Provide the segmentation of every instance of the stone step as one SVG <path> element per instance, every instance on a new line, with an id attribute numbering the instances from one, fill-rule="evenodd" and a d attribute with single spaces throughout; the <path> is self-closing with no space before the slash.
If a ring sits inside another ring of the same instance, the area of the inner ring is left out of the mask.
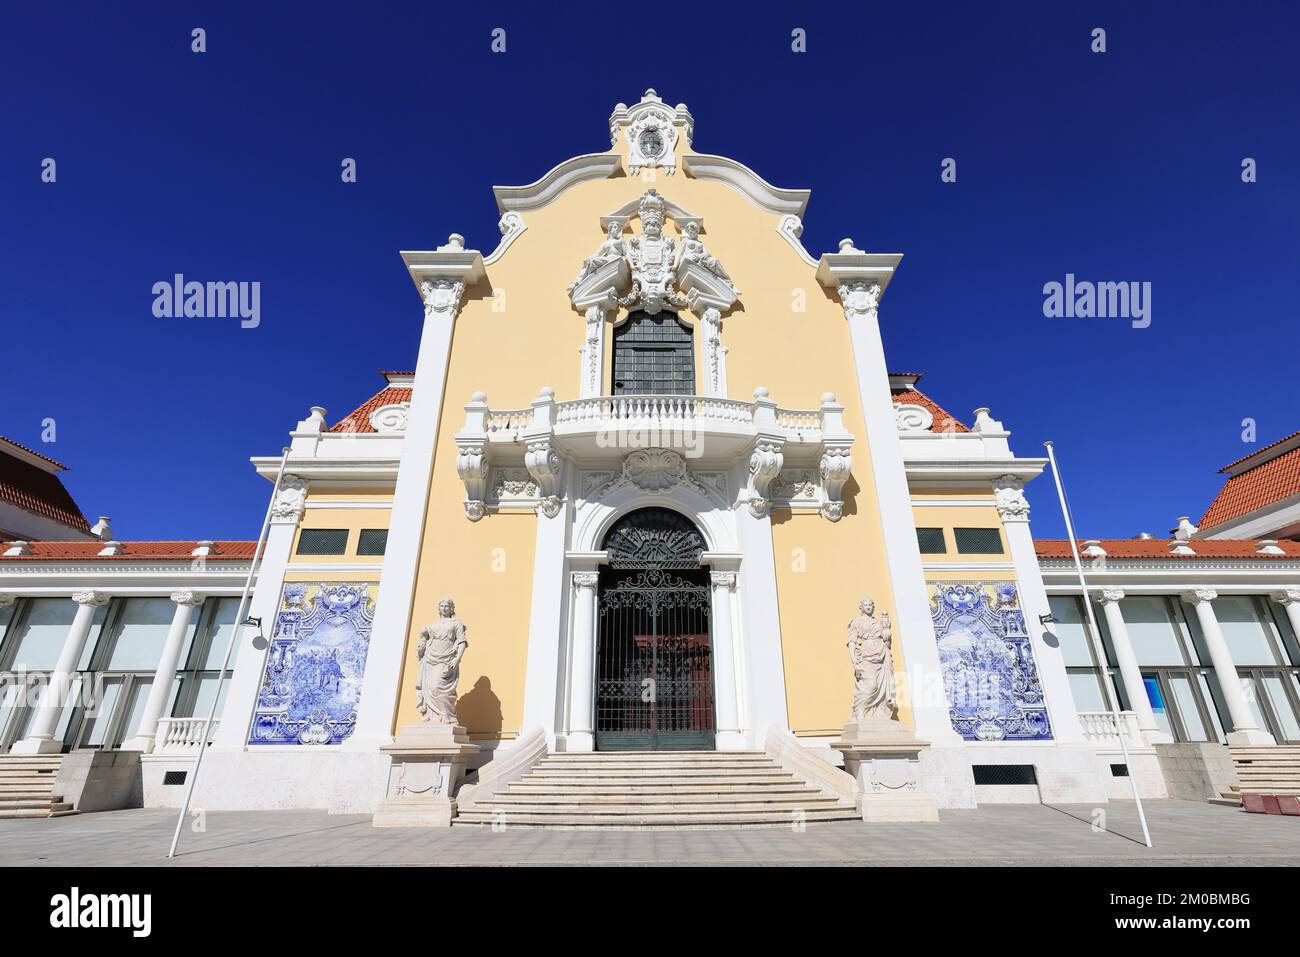
<path id="1" fill-rule="evenodd" d="M 748 813 L 782 813 L 790 820 L 795 813 L 831 810 L 854 810 L 838 804 L 834 799 L 827 799 L 820 803 L 726 802 L 700 805 L 667 803 L 595 804 L 586 803 L 540 804 L 517 805 L 508 803 L 483 802 L 474 806 L 473 811 L 486 814 L 499 810 L 509 816 L 520 814 L 531 816 L 556 814 L 567 815 L 588 814 L 600 816 L 622 815 L 648 818 L 661 815 L 718 815 Z"/>
<path id="2" fill-rule="evenodd" d="M 554 776 L 540 777 L 526 775 L 517 782 L 548 787 L 553 785 L 622 787 L 639 785 L 660 786 L 687 784 L 696 784 L 713 787 L 720 786 L 744 786 L 787 785 L 796 783 L 793 775 L 756 777 L 750 776 L 692 778 L 688 780 L 669 776 L 617 776 L 583 777 L 579 776 L 563 777 Z"/>
<path id="3" fill-rule="evenodd" d="M 776 765 L 769 761 L 736 760 L 705 762 L 642 762 L 622 760 L 618 761 L 589 761 L 553 762 L 543 761 L 534 766 L 534 770 L 573 772 L 586 771 L 606 772 L 629 769 L 651 771 L 662 773 L 681 771 L 692 773 L 706 773 L 725 770 L 757 771 L 778 769 Z"/>
<path id="4" fill-rule="evenodd" d="M 688 813 L 642 814 L 559 813 L 553 814 L 529 814 L 507 811 L 504 818 L 476 810 L 465 812 L 454 819 L 453 826 L 489 826 L 502 823 L 507 827 L 539 827 L 577 829 L 598 828 L 622 829 L 683 828 L 719 828 L 760 825 L 790 827 L 795 823 L 813 823 L 842 820 L 859 820 L 858 813 L 849 807 L 823 810 L 809 810 L 797 818 L 788 811 L 756 811 L 703 814 L 693 810 Z"/>
<path id="5" fill-rule="evenodd" d="M 509 793 L 532 794 L 600 794 L 645 795 L 649 796 L 667 794 L 732 794 L 741 793 L 764 794 L 806 793 L 810 787 L 794 781 L 757 784 L 708 783 L 626 784 L 549 784 L 532 782 L 522 779 L 509 785 Z"/>
<path id="6" fill-rule="evenodd" d="M 635 760 L 643 762 L 670 761 L 698 761 L 702 762 L 739 759 L 771 762 L 771 758 L 765 752 L 725 751 L 607 751 L 605 752 L 560 752 L 549 754 L 542 760 L 549 762 L 580 761 L 606 761 Z"/>
<path id="7" fill-rule="evenodd" d="M 23 790 L 0 790 L 0 804 L 11 801 L 20 800 L 42 800 L 48 802 L 56 797 L 51 789 L 25 789 Z"/>
<path id="8" fill-rule="evenodd" d="M 28 807 L 13 807 L 0 803 L 0 818 L 44 818 L 68 816 L 76 813 L 71 804 L 61 802 L 54 804 L 46 803 L 38 806 Z"/>
<path id="9" fill-rule="evenodd" d="M 652 765 L 551 766 L 540 764 L 533 767 L 528 773 L 535 776 L 555 777 L 560 776 L 575 777 L 646 776 L 676 776 L 684 778 L 730 776 L 776 776 L 789 774 L 777 765 L 734 766 L 720 766 L 664 767 Z"/>
<path id="10" fill-rule="evenodd" d="M 38 774 L 56 776 L 60 769 L 60 765 L 46 766 L 35 766 L 5 765 L 0 767 L 0 777 L 23 775 L 34 775 Z"/>
<path id="11" fill-rule="evenodd" d="M 643 795 L 577 794 L 515 794 L 508 792 L 496 795 L 475 804 L 476 808 L 492 805 L 537 806 L 580 805 L 624 807 L 694 806 L 703 809 L 733 805 L 756 805 L 838 806 L 841 802 L 836 798 L 805 790 L 797 793 L 763 794 L 720 794 L 716 793 Z"/>

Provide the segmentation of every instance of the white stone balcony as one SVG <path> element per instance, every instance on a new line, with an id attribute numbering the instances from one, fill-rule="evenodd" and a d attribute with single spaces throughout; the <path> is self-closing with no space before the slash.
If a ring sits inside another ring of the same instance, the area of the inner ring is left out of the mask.
<path id="1" fill-rule="evenodd" d="M 466 484 L 466 513 L 475 520 L 485 513 L 490 472 L 509 472 L 504 481 L 516 489 L 533 488 L 532 496 L 548 514 L 558 510 L 564 462 L 574 462 L 588 468 L 616 467 L 632 450 L 651 449 L 673 451 L 696 468 L 728 470 L 739 462 L 748 462 L 751 478 L 744 499 L 767 502 L 767 485 L 785 468 L 799 471 L 806 487 L 809 473 L 819 476 L 825 493 L 800 504 L 826 509 L 827 517 L 839 518 L 840 492 L 850 472 L 849 450 L 854 440 L 843 424 L 843 408 L 832 393 L 822 394 L 819 406 L 805 409 L 779 407 L 764 388 L 756 389 L 753 401 L 694 395 L 624 395 L 595 397 L 556 402 L 552 389 L 544 387 L 528 409 L 491 409 L 485 393 L 475 393 L 465 408 L 467 420 L 457 436 L 459 473 Z"/>
<path id="2" fill-rule="evenodd" d="M 195 718 L 164 718 L 159 720 L 155 741 L 154 754 L 174 755 L 179 754 L 196 754 L 199 749 L 199 744 L 206 719 L 202 717 Z M 220 719 L 213 719 L 209 734 L 209 742 L 214 737 L 220 725 Z"/>

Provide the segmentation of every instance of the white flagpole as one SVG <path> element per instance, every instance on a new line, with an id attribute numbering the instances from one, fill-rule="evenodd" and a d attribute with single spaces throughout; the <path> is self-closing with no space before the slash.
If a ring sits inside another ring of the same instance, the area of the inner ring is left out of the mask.
<path id="1" fill-rule="evenodd" d="M 194 767 L 189 775 L 186 790 L 167 857 L 174 859 L 182 828 L 188 812 L 200 767 L 207 749 L 211 726 L 219 703 L 223 683 L 233 653 L 245 623 L 254 578 L 260 563 L 274 505 L 285 470 L 290 448 L 285 446 L 256 547 L 252 557 L 235 622 L 228 644 L 210 709 L 204 724 Z"/>
<path id="2" fill-rule="evenodd" d="M 1054 456 L 1053 441 L 1044 442 L 1051 463 L 1067 533 L 1081 589 L 1094 649 L 1105 679 L 1103 685 L 1112 713 L 1146 846 L 1149 848 L 1153 846 L 1128 751 L 1119 706 L 1118 697 L 1111 682 L 1108 662 L 1102 642 L 1080 556 L 1058 465 Z"/>

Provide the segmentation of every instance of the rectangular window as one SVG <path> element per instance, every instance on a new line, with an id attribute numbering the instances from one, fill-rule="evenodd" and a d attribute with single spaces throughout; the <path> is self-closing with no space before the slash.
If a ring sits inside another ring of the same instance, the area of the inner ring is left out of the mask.
<path id="1" fill-rule="evenodd" d="M 357 554 L 367 556 L 382 555 L 385 553 L 388 529 L 362 529 L 359 536 Z"/>
<path id="2" fill-rule="evenodd" d="M 1249 596 L 1221 596 L 1212 602 L 1215 614 L 1234 663 L 1239 666 L 1267 664 L 1276 664 L 1277 660 L 1270 643 L 1266 624 L 1258 614 L 1254 599 Z"/>
<path id="3" fill-rule="evenodd" d="M 176 608 L 175 604 L 167 598 L 131 598 L 124 601 L 122 611 L 118 616 L 111 650 L 103 668 L 110 671 L 151 671 L 157 667 Z"/>
<path id="4" fill-rule="evenodd" d="M 1079 600 L 1072 596 L 1049 596 L 1050 613 L 1057 620 L 1050 627 L 1060 643 L 1062 655 L 1067 666 L 1084 667 L 1096 667 L 1095 661 L 1084 611 Z M 1080 710 L 1093 710 L 1080 707 Z"/>
<path id="5" fill-rule="evenodd" d="M 348 529 L 303 529 L 300 534 L 297 550 L 297 555 L 343 555 L 346 551 L 348 536 Z"/>
<path id="6" fill-rule="evenodd" d="M 1103 689 L 1096 671 L 1092 669 L 1068 669 L 1067 676 L 1077 713 L 1105 711 L 1109 710 L 1109 706 L 1105 699 Z"/>
<path id="7" fill-rule="evenodd" d="M 946 554 L 946 549 L 943 528 L 916 528 L 919 547 L 922 554 Z"/>
<path id="8" fill-rule="evenodd" d="M 954 532 L 957 552 L 961 554 L 1002 554 L 1003 550 L 999 530 L 994 528 L 955 528 Z"/>
<path id="9" fill-rule="evenodd" d="M 19 671 L 53 671 L 78 607 L 70 598 L 39 598 L 31 599 L 19 627 L 7 643 L 10 647 L 8 661 L 3 664 L 9 669 Z M 97 608 L 80 666 L 83 670 L 95 644 L 106 613 L 106 606 Z"/>
<path id="10" fill-rule="evenodd" d="M 1176 626 L 1170 616 L 1165 600 L 1158 596 L 1125 597 L 1119 604 L 1120 610 L 1139 665 L 1180 665 L 1185 663 Z"/>

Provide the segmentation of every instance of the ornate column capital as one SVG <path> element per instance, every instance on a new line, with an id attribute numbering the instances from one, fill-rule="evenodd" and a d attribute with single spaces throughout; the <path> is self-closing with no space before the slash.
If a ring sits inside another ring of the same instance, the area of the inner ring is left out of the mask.
<path id="1" fill-rule="evenodd" d="M 736 583 L 737 577 L 735 572 L 710 571 L 710 581 L 713 586 L 727 588 L 729 589 L 734 587 Z"/>
<path id="2" fill-rule="evenodd" d="M 592 571 L 573 572 L 571 576 L 574 587 L 579 588 L 594 588 L 598 585 L 599 577 L 598 572 Z"/>
<path id="3" fill-rule="evenodd" d="M 773 479 L 780 473 L 784 460 L 782 440 L 775 440 L 761 437 L 755 444 L 750 457 L 748 487 L 748 507 L 754 518 L 763 518 L 770 513 L 770 505 L 769 490 Z"/>
<path id="4" fill-rule="evenodd" d="M 287 474 L 282 477 L 272 508 L 271 517 L 272 524 L 287 524 L 296 525 L 302 516 L 309 487 L 308 481 L 296 475 Z"/>
<path id="5" fill-rule="evenodd" d="M 865 317 L 876 318 L 882 290 L 881 284 L 873 280 L 851 280 L 839 283 L 837 290 L 847 319 L 851 320 Z"/>
<path id="6" fill-rule="evenodd" d="M 1103 605 L 1108 604 L 1117 603 L 1125 598 L 1125 594 L 1123 590 L 1118 588 L 1104 588 L 1097 593 L 1098 597 L 1097 600 Z"/>
<path id="7" fill-rule="evenodd" d="M 1284 606 L 1293 605 L 1300 605 L 1300 587 L 1293 589 L 1287 589 L 1274 593 L 1270 596 L 1272 600 Z M 3 603 L 1 597 L 0 603 Z"/>
<path id="8" fill-rule="evenodd" d="M 170 593 L 170 599 L 174 604 L 192 607 L 196 607 L 202 604 L 205 600 L 205 596 L 192 591 L 183 590 Z"/>
<path id="9" fill-rule="evenodd" d="M 995 506 L 1003 521 L 1028 521 L 1029 505 L 1023 493 L 1024 482 L 1016 476 L 1008 474 L 994 479 L 991 484 L 995 493 Z"/>
<path id="10" fill-rule="evenodd" d="M 426 319 L 436 317 L 454 320 L 458 313 L 465 288 L 464 281 L 443 278 L 423 280 L 420 285 L 420 291 L 424 303 Z"/>
<path id="11" fill-rule="evenodd" d="M 1194 605 L 1212 602 L 1218 597 L 1217 591 L 1210 589 L 1195 589 L 1181 593 L 1182 600 Z"/>
<path id="12" fill-rule="evenodd" d="M 73 593 L 71 599 L 77 604 L 82 606 L 101 607 L 108 604 L 112 597 L 104 592 L 93 590 L 82 590 Z"/>

